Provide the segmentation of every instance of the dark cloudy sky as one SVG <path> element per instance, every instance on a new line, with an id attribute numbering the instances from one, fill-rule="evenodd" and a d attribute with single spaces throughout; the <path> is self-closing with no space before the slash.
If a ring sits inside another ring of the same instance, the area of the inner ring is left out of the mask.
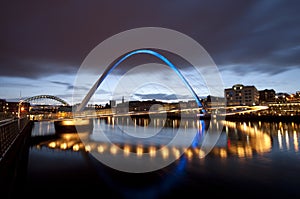
<path id="1" fill-rule="evenodd" d="M 55 95 L 69 101 L 72 95 L 73 82 L 77 72 L 83 60 L 94 47 L 107 38 L 113 35 L 126 30 L 141 27 L 163 27 L 179 31 L 191 37 L 204 47 L 219 68 L 225 87 L 230 87 L 234 84 L 255 85 L 259 90 L 272 88 L 277 92 L 284 92 L 293 93 L 300 90 L 300 11 L 300 1 L 268 0 L 247 1 L 231 0 L 223 1 L 209 0 L 205 1 L 199 0 L 173 0 L 168 1 L 154 0 L 150 1 L 134 0 L 121 1 L 109 0 L 105 1 L 97 0 L 93 1 L 83 0 L 58 0 L 16 1 L 1 1 L 0 11 L 0 63 L 1 67 L 0 78 L 0 97 L 8 100 L 17 98 L 43 94 Z"/>

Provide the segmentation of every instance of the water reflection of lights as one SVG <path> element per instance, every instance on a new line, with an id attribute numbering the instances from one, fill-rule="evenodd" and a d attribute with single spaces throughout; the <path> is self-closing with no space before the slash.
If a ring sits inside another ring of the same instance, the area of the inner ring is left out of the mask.
<path id="1" fill-rule="evenodd" d="M 289 139 L 288 131 L 286 129 L 285 134 L 286 146 L 288 150 L 290 148 Z"/>
<path id="2" fill-rule="evenodd" d="M 91 150 L 91 146 L 89 145 L 85 145 L 84 149 L 86 150 L 84 151 L 90 152 Z"/>
<path id="3" fill-rule="evenodd" d="M 88 147 L 90 146 L 85 146 L 81 141 L 78 135 L 79 134 L 73 133 L 64 133 L 66 134 L 62 134 L 56 138 L 48 141 L 42 142 L 37 145 L 37 148 L 39 148 L 46 145 L 48 147 L 53 149 L 70 150 L 77 151 L 84 150 L 88 151 Z"/>
<path id="4" fill-rule="evenodd" d="M 124 154 L 125 156 L 129 156 L 130 154 L 130 146 L 129 145 L 125 145 L 123 150 L 124 152 Z"/>
<path id="5" fill-rule="evenodd" d="M 179 158 L 181 154 L 179 150 L 178 149 L 173 147 L 172 150 L 173 153 L 176 158 Z"/>
<path id="6" fill-rule="evenodd" d="M 56 146 L 56 142 L 51 142 L 47 145 L 51 148 L 55 148 Z"/>
<path id="7" fill-rule="evenodd" d="M 282 137 L 281 132 L 279 129 L 277 134 L 278 136 L 279 149 L 280 149 L 284 148 L 282 146 Z"/>
<path id="8" fill-rule="evenodd" d="M 72 148 L 73 150 L 74 151 L 79 151 L 80 147 L 79 144 L 75 144 L 75 146 L 74 144 Z"/>
<path id="9" fill-rule="evenodd" d="M 294 129 L 293 134 L 294 145 L 294 149 L 297 153 L 299 149 L 298 137 L 296 132 Z"/>
<path id="10" fill-rule="evenodd" d="M 150 146 L 149 149 L 149 153 L 150 157 L 155 157 L 156 155 L 156 148 L 154 146 Z"/>
<path id="11" fill-rule="evenodd" d="M 116 155 L 118 151 L 118 148 L 114 145 L 113 144 L 110 148 L 110 152 L 112 155 Z"/>
<path id="12" fill-rule="evenodd" d="M 184 148 L 176 145 L 168 146 L 148 145 L 118 144 L 114 144 L 106 142 L 100 142 L 92 140 L 83 144 L 77 133 L 61 134 L 59 138 L 40 144 L 36 147 L 46 146 L 53 149 L 68 150 L 79 151 L 94 152 L 105 155 L 121 155 L 125 157 L 129 157 L 133 155 L 140 157 L 147 155 L 152 158 L 160 158 L 164 160 L 173 157 L 177 159 L 182 155 L 186 157 L 189 160 L 196 158 L 200 159 L 206 156 L 206 154 L 199 145 L 193 145 L 189 148 Z M 255 154 L 263 154 L 268 152 L 271 150 L 272 146 L 271 136 L 263 131 L 261 127 L 258 127 L 250 123 L 240 123 L 225 121 L 223 121 L 227 144 L 224 146 L 215 146 L 210 154 L 215 155 L 221 158 L 228 158 L 229 156 L 246 157 L 251 157 Z M 291 149 L 292 143 L 295 152 L 299 152 L 299 147 L 298 134 L 296 130 L 290 131 L 286 130 L 287 126 L 282 123 L 278 123 L 275 130 L 276 130 L 273 134 L 275 137 L 277 134 L 278 145 L 281 150 L 284 146 Z M 89 138 L 88 133 L 82 137 L 85 139 Z M 296 129 L 298 128 L 297 125 L 292 124 Z M 258 124 L 263 127 L 263 123 Z M 228 135 L 234 135 L 232 138 Z M 194 125 L 197 126 L 197 121 Z"/>
<path id="13" fill-rule="evenodd" d="M 222 148 L 221 148 L 219 153 L 221 158 L 227 158 L 227 150 L 226 150 Z"/>
<path id="14" fill-rule="evenodd" d="M 229 152 L 236 154 L 239 157 L 250 157 L 253 155 L 253 151 L 254 151 L 259 154 L 262 154 L 270 151 L 272 146 L 271 137 L 267 134 L 259 130 L 258 130 L 256 126 L 252 127 L 250 122 L 247 126 L 247 122 L 241 123 L 243 124 L 228 121 L 224 121 L 224 125 L 228 127 L 233 129 L 237 129 L 241 132 L 246 135 L 246 141 L 238 141 L 234 146 L 233 142 L 230 143 L 230 147 L 228 147 Z M 222 152 L 222 155 L 220 152 L 220 156 L 224 157 L 224 152 Z M 228 132 L 227 128 L 225 132 Z"/>
<path id="15" fill-rule="evenodd" d="M 66 144 L 65 142 L 60 144 L 60 149 L 64 149 L 64 150 L 68 148 L 67 142 Z"/>
<path id="16" fill-rule="evenodd" d="M 280 129 L 277 130 L 277 138 L 280 151 L 281 150 L 283 150 L 285 146 L 286 150 L 290 150 L 291 146 L 291 142 L 293 145 L 294 151 L 297 152 L 299 151 L 299 144 L 297 131 L 293 129 L 298 129 L 295 127 L 294 126 L 293 122 L 292 124 L 292 130 L 288 130 L 288 128 L 287 126 L 279 125 Z M 290 140 L 291 139 L 293 140 Z"/>
<path id="17" fill-rule="evenodd" d="M 106 143 L 92 142 L 88 144 L 83 144 L 76 133 L 75 135 L 70 134 L 62 136 L 54 141 L 49 141 L 46 146 L 53 149 L 68 150 L 72 150 L 76 152 L 79 151 L 92 152 L 96 152 L 100 154 L 120 155 L 122 154 L 126 157 L 131 156 L 129 155 L 135 154 L 140 157 L 146 154 L 153 158 L 159 157 L 163 159 L 171 158 L 169 157 L 174 156 L 177 160 L 183 154 L 189 159 L 196 157 L 201 158 L 205 156 L 205 152 L 198 148 L 192 147 L 194 148 L 182 148 L 173 146 L 169 147 L 165 146 L 160 148 L 157 146 L 152 145 L 148 146 L 139 145 L 135 146 L 127 144 L 123 146 L 119 146 L 115 144 L 110 143 Z M 39 148 L 45 144 L 41 143 L 36 147 Z"/>

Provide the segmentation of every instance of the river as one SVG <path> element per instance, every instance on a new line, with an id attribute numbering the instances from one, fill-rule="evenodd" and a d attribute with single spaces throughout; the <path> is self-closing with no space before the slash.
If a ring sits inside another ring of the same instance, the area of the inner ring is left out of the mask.
<path id="1" fill-rule="evenodd" d="M 22 196 L 32 198 L 85 197 L 104 198 L 150 198 L 173 198 L 193 196 L 200 197 L 225 197 L 236 198 L 251 197 L 300 198 L 300 158 L 299 145 L 300 123 L 266 122 L 259 122 L 201 121 L 190 119 L 179 121 L 174 119 L 162 122 L 159 118 L 150 120 L 141 118 L 133 120 L 98 119 L 94 119 L 94 127 L 93 132 L 79 134 L 75 133 L 64 133 L 56 134 L 52 121 L 35 122 L 31 135 L 31 145 L 28 153 L 28 163 L 26 167 L 26 174 L 20 187 L 17 191 Z M 207 142 L 204 137 L 212 134 L 216 136 L 211 138 L 211 145 L 204 147 Z M 212 125 L 217 127 L 211 130 Z"/>

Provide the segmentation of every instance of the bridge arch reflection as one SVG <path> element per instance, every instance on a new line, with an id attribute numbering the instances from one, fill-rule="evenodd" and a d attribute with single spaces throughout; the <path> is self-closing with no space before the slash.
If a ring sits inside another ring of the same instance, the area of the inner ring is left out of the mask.
<path id="1" fill-rule="evenodd" d="M 147 144 L 147 145 L 127 143 L 118 143 L 104 142 L 90 135 L 90 132 L 81 132 L 80 138 L 77 133 L 62 133 L 54 139 L 36 144 L 40 147 L 46 147 L 54 149 L 91 152 L 103 155 L 130 157 L 134 153 L 138 158 L 148 154 L 152 158 L 156 158 L 167 159 L 173 157 L 177 159 L 182 155 L 186 157 L 189 160 L 195 158 L 200 158 L 204 157 L 205 153 L 201 148 L 201 140 L 204 136 L 203 133 L 208 133 L 205 128 L 209 125 L 217 125 L 217 122 L 212 120 L 208 125 L 204 124 L 202 120 L 195 122 L 186 120 L 186 130 L 197 131 L 197 135 L 194 141 L 190 147 L 186 147 L 178 145 L 167 146 L 161 147 L 154 144 Z M 217 143 L 215 147 L 212 150 L 211 155 L 216 155 L 222 158 L 227 158 L 228 156 L 247 157 L 251 157 L 255 154 L 262 154 L 267 153 L 271 150 L 273 142 L 270 135 L 258 127 L 245 123 L 222 121 L 224 126 L 222 134 L 225 140 L 223 143 Z M 298 136 L 294 133 L 292 137 L 297 140 Z M 295 148 L 299 147 L 297 142 L 293 142 L 297 144 Z M 113 127 L 112 121 L 109 125 Z M 96 122 L 100 122 L 99 118 Z M 82 143 L 83 138 L 85 144 Z"/>

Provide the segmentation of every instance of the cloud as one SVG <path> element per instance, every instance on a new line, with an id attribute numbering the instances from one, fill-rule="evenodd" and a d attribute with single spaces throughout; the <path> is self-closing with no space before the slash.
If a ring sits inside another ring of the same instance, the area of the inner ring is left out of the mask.
<path id="1" fill-rule="evenodd" d="M 157 93 L 153 94 L 134 94 L 135 97 L 137 97 L 142 100 L 150 100 L 154 99 L 159 100 L 178 100 L 187 99 L 187 96 L 183 95 L 168 94 L 160 93 Z M 189 95 L 188 97 L 190 97 Z"/>
<path id="2" fill-rule="evenodd" d="M 62 85 L 69 87 L 72 86 L 70 83 L 58 81 L 50 81 L 50 82 L 55 84 Z"/>
<path id="3" fill-rule="evenodd" d="M 2 87 L 3 88 L 11 88 L 9 87 L 13 88 L 17 87 L 22 88 L 26 88 L 24 87 L 28 88 L 39 87 L 33 83 L 26 83 L 14 82 L 10 82 L 2 81 L 0 80 L 1 85 L 0 88 Z"/>
<path id="4" fill-rule="evenodd" d="M 299 35 L 300 29 L 299 23 L 300 17 L 298 10 L 300 2 L 288 3 L 281 1 L 274 1 L 270 2 L 266 1 L 258 1 L 244 13 L 238 21 L 230 27 L 227 33 L 231 33 L 234 37 L 234 41 L 227 44 L 227 49 L 220 52 L 216 55 L 216 61 L 221 60 L 220 63 L 221 69 L 226 69 L 229 65 L 229 69 L 245 75 L 249 72 L 257 71 L 256 72 L 271 74 L 271 75 L 281 73 L 296 67 L 299 67 L 300 63 L 299 56 L 300 51 L 298 47 L 300 43 L 300 39 Z M 236 65 L 237 67 L 232 68 L 231 65 Z"/>
<path id="5" fill-rule="evenodd" d="M 72 90 L 74 89 L 79 90 L 88 91 L 90 88 L 86 86 L 74 86 L 73 84 L 65 82 L 59 81 L 49 81 L 52 83 L 59 85 L 65 86 L 66 88 L 66 90 Z"/>
<path id="6" fill-rule="evenodd" d="M 198 1 L 194 0 L 186 2 L 180 1 L 169 2 L 165 1 L 133 1 L 129 4 L 125 1 L 95 1 L 87 3 L 83 1 L 76 0 L 71 3 L 66 1 L 56 4 L 49 0 L 44 2 L 34 1 L 30 3 L 26 2 L 8 1 L 2 4 L 2 11 L 0 15 L 1 30 L 0 35 L 0 55 L 1 76 L 13 77 L 40 78 L 57 74 L 71 74 L 75 75 L 84 59 L 91 50 L 102 41 L 115 34 L 125 30 L 139 27 L 152 26 L 163 27 L 177 30 L 194 38 L 206 49 L 218 66 L 223 70 L 232 70 L 245 75 L 249 71 L 255 71 L 270 74 L 277 74 L 300 65 L 299 52 L 300 15 L 299 10 L 300 2 L 296 1 L 235 1 Z"/>

